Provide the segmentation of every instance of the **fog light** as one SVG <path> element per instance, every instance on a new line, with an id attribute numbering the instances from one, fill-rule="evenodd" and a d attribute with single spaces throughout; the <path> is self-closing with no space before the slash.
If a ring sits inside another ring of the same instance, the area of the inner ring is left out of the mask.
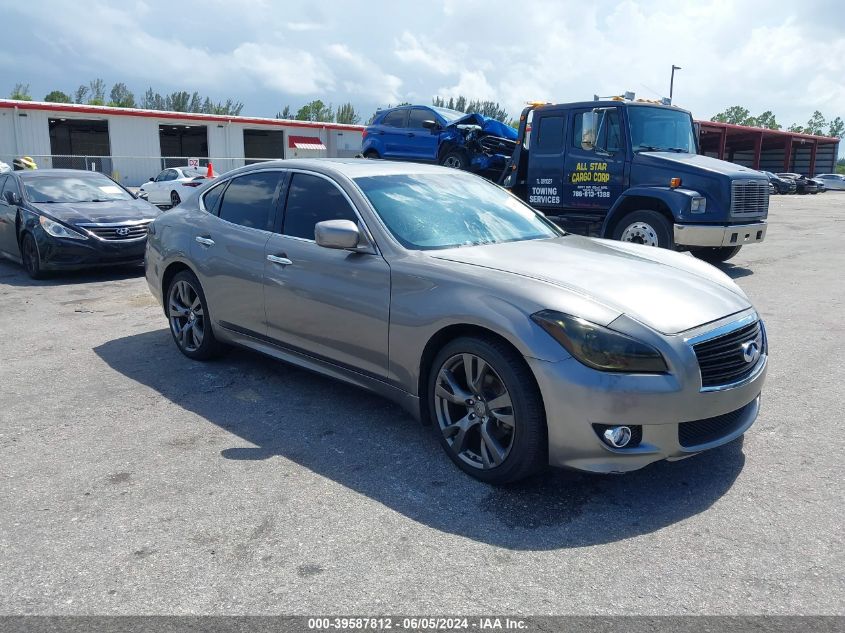
<path id="1" fill-rule="evenodd" d="M 629 444 L 632 436 L 632 430 L 627 426 L 614 426 L 605 430 L 603 434 L 603 439 L 610 445 L 615 448 L 623 448 Z"/>

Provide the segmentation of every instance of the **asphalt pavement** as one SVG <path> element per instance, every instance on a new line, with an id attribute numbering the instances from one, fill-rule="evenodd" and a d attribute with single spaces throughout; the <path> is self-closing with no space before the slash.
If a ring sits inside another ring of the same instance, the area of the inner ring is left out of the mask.
<path id="1" fill-rule="evenodd" d="M 0 614 L 665 614 L 845 614 L 844 471 L 845 440 L 845 193 L 830 192 L 815 196 L 773 197 L 767 241 L 743 250 L 725 269 L 747 292 L 767 323 L 772 358 L 760 417 L 744 438 L 724 447 L 677 463 L 661 463 L 624 476 L 595 476 L 555 470 L 508 488 L 494 488 L 470 479 L 451 465 L 432 433 L 387 400 L 244 350 L 208 364 L 191 362 L 179 353 L 138 269 L 65 274 L 35 283 L 14 263 L 0 262 Z"/>

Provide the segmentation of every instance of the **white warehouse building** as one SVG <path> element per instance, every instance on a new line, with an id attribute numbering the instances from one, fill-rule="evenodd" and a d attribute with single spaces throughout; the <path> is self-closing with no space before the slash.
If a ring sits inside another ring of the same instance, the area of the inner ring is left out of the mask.
<path id="1" fill-rule="evenodd" d="M 31 156 L 40 167 L 91 169 L 105 173 L 125 186 L 137 186 L 158 174 L 163 168 L 185 165 L 195 157 L 203 167 L 211 162 L 215 171 L 220 173 L 251 163 L 269 159 L 304 157 L 343 157 L 356 155 L 361 149 L 363 126 L 239 116 L 214 115 L 72 104 L 8 100 L 0 99 L 0 159 L 10 165 L 15 157 Z"/>

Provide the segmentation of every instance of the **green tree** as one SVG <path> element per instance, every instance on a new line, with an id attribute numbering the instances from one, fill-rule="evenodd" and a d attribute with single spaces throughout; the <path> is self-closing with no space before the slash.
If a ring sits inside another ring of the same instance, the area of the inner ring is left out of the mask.
<path id="1" fill-rule="evenodd" d="M 832 137 L 845 138 L 845 122 L 841 117 L 837 116 L 831 122 L 830 120 L 829 129 L 827 135 Z"/>
<path id="2" fill-rule="evenodd" d="M 711 121 L 746 126 L 754 124 L 754 120 L 748 109 L 737 105 L 728 108 L 724 111 L 717 114 L 711 118 Z"/>
<path id="3" fill-rule="evenodd" d="M 88 104 L 93 105 L 105 105 L 105 93 L 106 85 L 104 81 L 98 78 L 89 82 L 89 95 Z"/>
<path id="4" fill-rule="evenodd" d="M 768 110 L 754 118 L 754 126 L 764 128 L 775 130 L 780 130 L 782 126 L 777 123 L 775 116 L 771 111 Z"/>
<path id="5" fill-rule="evenodd" d="M 44 101 L 48 102 L 61 103 L 71 103 L 71 97 L 65 93 L 59 90 L 53 90 L 45 96 Z"/>
<path id="6" fill-rule="evenodd" d="M 150 86 L 146 91 L 141 105 L 144 109 L 157 110 L 165 110 L 165 99 L 158 93 L 153 91 L 153 90 Z"/>
<path id="7" fill-rule="evenodd" d="M 804 129 L 806 134 L 823 135 L 827 127 L 827 123 L 825 118 L 820 111 L 816 110 L 808 122 Z"/>
<path id="8" fill-rule="evenodd" d="M 360 117 L 356 112 L 351 102 L 338 106 L 336 117 L 336 122 L 344 124 L 356 124 L 360 122 Z"/>
<path id="9" fill-rule="evenodd" d="M 113 85 L 110 94 L 110 100 L 108 105 L 116 107 L 134 108 L 136 105 L 134 95 L 127 87 L 124 83 L 120 82 Z"/>
<path id="10" fill-rule="evenodd" d="M 89 91 L 88 87 L 84 85 L 80 85 L 76 90 L 73 95 L 72 103 L 83 104 L 85 101 Z"/>
<path id="11" fill-rule="evenodd" d="M 293 114 L 289 105 L 286 105 L 281 112 L 278 112 L 275 116 L 276 119 L 284 119 L 289 120 L 293 118 Z"/>
<path id="12" fill-rule="evenodd" d="M 16 83 L 11 93 L 10 94 L 9 98 L 14 100 L 29 101 L 33 100 L 30 94 L 30 84 Z"/>
<path id="13" fill-rule="evenodd" d="M 798 124 L 792 124 L 786 129 L 790 132 L 799 133 L 805 133 L 805 131 L 804 127 Z"/>
<path id="14" fill-rule="evenodd" d="M 334 122 L 334 113 L 331 105 L 326 105 L 319 99 L 311 102 L 301 107 L 295 116 L 296 120 L 330 122 Z"/>

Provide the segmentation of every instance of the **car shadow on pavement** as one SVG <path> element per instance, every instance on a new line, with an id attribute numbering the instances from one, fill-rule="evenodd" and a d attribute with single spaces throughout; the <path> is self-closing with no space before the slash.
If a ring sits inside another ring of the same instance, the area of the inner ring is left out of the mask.
<path id="1" fill-rule="evenodd" d="M 180 407 L 233 434 L 232 446 L 222 450 L 211 448 L 207 459 L 256 460 L 256 477 L 262 478 L 261 468 L 279 469 L 279 458 L 289 460 L 368 497 L 428 527 L 508 549 L 537 550 L 591 546 L 644 535 L 704 512 L 730 489 L 745 464 L 741 440 L 677 463 L 662 462 L 622 476 L 604 476 L 552 470 L 514 485 L 497 488 L 476 481 L 459 471 L 442 451 L 431 427 L 420 425 L 395 404 L 351 386 L 248 351 L 234 349 L 218 361 L 203 364 L 190 361 L 178 352 L 166 328 L 106 342 L 94 350 L 112 369 L 152 389 Z M 157 450 L 156 438 L 148 438 L 151 452 Z M 203 429 L 191 428 L 184 432 L 195 434 Z"/>
<path id="2" fill-rule="evenodd" d="M 748 276 L 754 274 L 753 270 L 740 266 L 727 263 L 720 263 L 715 265 L 716 267 L 733 279 L 736 279 Z"/>
<path id="3" fill-rule="evenodd" d="M 50 271 L 44 279 L 35 280 L 31 278 L 19 264 L 5 259 L 0 259 L 0 284 L 22 287 L 54 286 L 106 282 L 134 278 L 143 276 L 145 270 L 140 266 L 120 266 L 86 269 L 75 271 Z"/>

